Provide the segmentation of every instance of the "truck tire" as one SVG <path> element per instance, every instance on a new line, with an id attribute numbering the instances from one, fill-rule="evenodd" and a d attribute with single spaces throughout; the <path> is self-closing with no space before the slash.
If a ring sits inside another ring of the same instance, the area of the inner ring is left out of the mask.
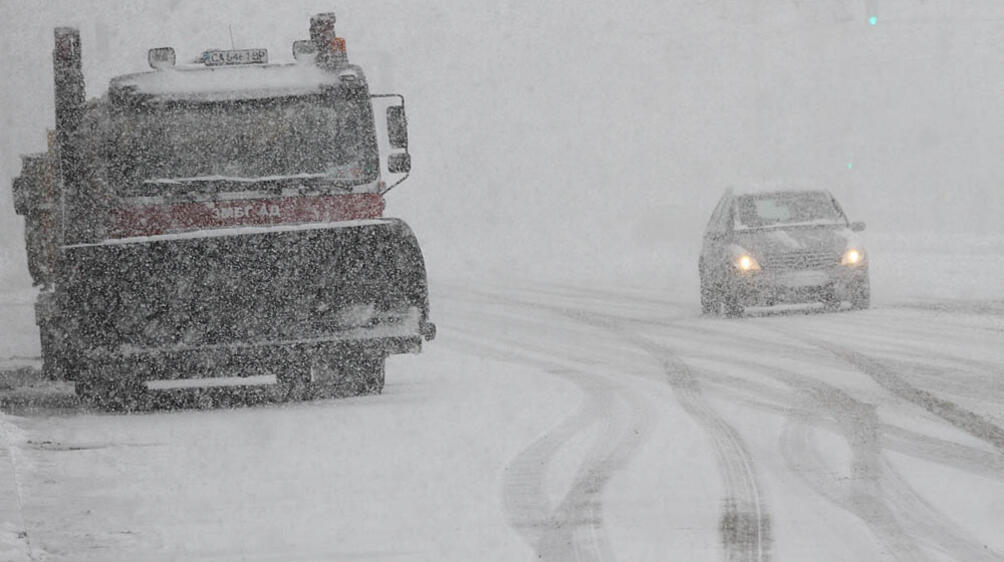
<path id="1" fill-rule="evenodd" d="M 53 328 L 49 323 L 39 325 L 40 341 L 40 347 L 42 362 L 42 371 L 43 377 L 49 380 L 67 380 L 72 378 L 73 374 L 67 364 L 59 339 L 62 334 Z"/>
<path id="2" fill-rule="evenodd" d="M 42 291 L 39 295 L 34 307 L 35 316 L 40 338 L 40 348 L 42 363 L 42 373 L 45 378 L 51 380 L 72 380 L 76 374 L 68 344 L 69 340 L 68 336 L 63 328 L 64 321 L 58 314 L 57 298 L 53 291 Z"/>
<path id="3" fill-rule="evenodd" d="M 152 397 L 150 393 L 138 378 L 120 373 L 107 366 L 90 366 L 75 383 L 75 392 L 82 401 L 100 410 L 130 412 L 150 409 L 152 405 Z"/>
<path id="4" fill-rule="evenodd" d="M 315 362 L 311 369 L 310 396 L 316 398 L 337 398 L 381 393 L 384 386 L 386 356 L 380 353 L 352 353 L 334 357 L 322 362 Z"/>
<path id="5" fill-rule="evenodd" d="M 368 357 L 358 362 L 352 367 L 357 371 L 359 378 L 359 394 L 381 394 L 384 387 L 385 377 L 385 356 L 380 355 Z"/>

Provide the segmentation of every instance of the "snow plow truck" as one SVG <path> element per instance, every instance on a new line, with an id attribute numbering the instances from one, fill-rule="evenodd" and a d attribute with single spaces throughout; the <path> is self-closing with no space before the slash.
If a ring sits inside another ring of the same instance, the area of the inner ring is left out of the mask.
<path id="1" fill-rule="evenodd" d="M 172 393 L 207 395 L 217 387 L 259 387 L 288 396 L 353 395 L 382 391 L 385 359 L 391 354 L 417 353 L 436 333 L 430 321 L 425 264 L 416 236 L 402 220 L 383 217 L 385 193 L 408 177 L 411 168 L 403 96 L 370 93 L 362 68 L 349 63 L 345 40 L 335 35 L 335 16 L 329 13 L 310 18 L 309 38 L 294 42 L 289 62 L 270 63 L 267 49 L 208 50 L 180 64 L 170 46 L 148 51 L 149 71 L 114 78 L 102 98 L 85 100 L 80 37 L 76 28 L 54 29 L 55 121 L 47 152 L 23 157 L 23 168 L 13 185 L 16 212 L 24 216 L 29 271 L 40 292 L 34 309 L 40 333 L 43 371 L 49 377 L 74 381 L 77 395 L 100 408 L 141 409 Z"/>

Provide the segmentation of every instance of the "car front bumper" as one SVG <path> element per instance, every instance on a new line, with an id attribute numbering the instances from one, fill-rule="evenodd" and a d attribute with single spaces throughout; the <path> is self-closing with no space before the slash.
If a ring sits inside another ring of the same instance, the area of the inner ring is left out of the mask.
<path id="1" fill-rule="evenodd" d="M 739 303 L 744 306 L 769 306 L 785 303 L 803 303 L 838 300 L 849 300 L 868 283 L 868 265 L 854 266 L 845 266 L 841 265 L 829 268 L 806 270 L 758 271 L 745 273 L 737 272 L 732 275 L 731 288 Z"/>

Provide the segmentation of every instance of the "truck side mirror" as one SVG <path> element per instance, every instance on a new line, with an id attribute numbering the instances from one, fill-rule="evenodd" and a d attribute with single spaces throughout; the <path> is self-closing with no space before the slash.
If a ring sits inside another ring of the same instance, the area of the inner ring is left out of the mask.
<path id="1" fill-rule="evenodd" d="M 388 162 L 387 164 L 389 173 L 409 173 L 411 168 L 411 163 L 410 154 L 406 153 L 395 153 L 388 156 Z"/>
<path id="2" fill-rule="evenodd" d="M 855 232 L 860 232 L 865 230 L 865 226 L 866 226 L 864 222 L 859 221 L 857 222 L 852 222 L 850 225 L 850 229 Z"/>
<path id="3" fill-rule="evenodd" d="M 394 148 L 407 148 L 408 144 L 407 121 L 403 105 L 387 106 L 387 116 L 388 138 L 390 145 Z"/>

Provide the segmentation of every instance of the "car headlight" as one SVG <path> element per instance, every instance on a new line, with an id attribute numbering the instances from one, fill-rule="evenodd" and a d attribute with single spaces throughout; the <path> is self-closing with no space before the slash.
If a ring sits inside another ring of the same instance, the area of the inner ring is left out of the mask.
<path id="1" fill-rule="evenodd" d="M 755 258 L 747 250 L 736 244 L 731 244 L 727 247 L 731 254 L 733 266 L 740 272 L 750 272 L 760 270 L 760 266 Z"/>
<path id="2" fill-rule="evenodd" d="M 759 270 L 760 267 L 756 260 L 750 256 L 746 254 L 740 256 L 737 260 L 736 265 L 740 270 L 745 271 Z"/>
<path id="3" fill-rule="evenodd" d="M 855 266 L 860 264 L 864 259 L 864 255 L 863 251 L 852 248 L 845 251 L 841 261 L 841 265 Z"/>

